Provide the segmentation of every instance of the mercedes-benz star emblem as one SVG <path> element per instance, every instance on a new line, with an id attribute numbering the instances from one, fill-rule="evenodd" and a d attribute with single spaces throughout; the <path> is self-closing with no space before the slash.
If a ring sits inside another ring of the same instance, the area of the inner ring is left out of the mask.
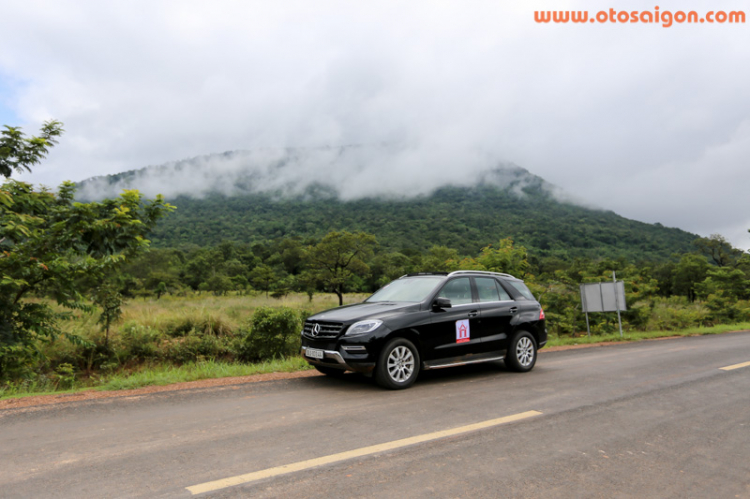
<path id="1" fill-rule="evenodd" d="M 318 336 L 318 335 L 320 332 L 321 327 L 319 323 L 315 323 L 312 328 L 312 333 L 311 331 L 312 336 Z"/>

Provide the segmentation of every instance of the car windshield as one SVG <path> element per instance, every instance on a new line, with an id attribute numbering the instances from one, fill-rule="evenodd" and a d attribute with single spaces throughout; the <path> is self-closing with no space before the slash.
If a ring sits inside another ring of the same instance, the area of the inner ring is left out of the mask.
<path id="1" fill-rule="evenodd" d="M 366 302 L 422 302 L 445 278 L 442 276 L 424 276 L 399 279 L 394 281 L 380 289 L 366 300 Z"/>

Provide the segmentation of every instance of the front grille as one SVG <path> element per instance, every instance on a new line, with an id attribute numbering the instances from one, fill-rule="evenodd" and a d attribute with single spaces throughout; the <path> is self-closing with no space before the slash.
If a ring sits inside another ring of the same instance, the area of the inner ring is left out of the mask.
<path id="1" fill-rule="evenodd" d="M 338 337 L 342 331 L 343 327 L 343 324 L 339 323 L 315 321 L 306 321 L 304 325 L 303 332 L 306 337 L 314 339 L 334 339 Z M 320 326 L 318 334 L 313 334 L 313 329 L 316 324 Z"/>

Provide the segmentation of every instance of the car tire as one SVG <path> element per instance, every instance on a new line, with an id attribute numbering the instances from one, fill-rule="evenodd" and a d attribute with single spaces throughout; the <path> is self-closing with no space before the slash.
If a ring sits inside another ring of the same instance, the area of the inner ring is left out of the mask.
<path id="1" fill-rule="evenodd" d="M 419 352 L 412 342 L 404 338 L 395 338 L 386 343 L 381 351 L 375 369 L 375 380 L 382 387 L 395 390 L 408 388 L 415 382 L 420 370 L 420 361 Z"/>
<path id="2" fill-rule="evenodd" d="M 519 331 L 513 337 L 510 343 L 508 351 L 505 360 L 505 364 L 510 370 L 518 372 L 527 372 L 533 369 L 537 356 L 537 345 L 533 336 L 529 333 L 525 331 Z"/>
<path id="3" fill-rule="evenodd" d="M 339 377 L 343 376 L 346 372 L 344 369 L 340 369 L 332 367 L 321 366 L 315 365 L 315 369 L 321 373 L 331 377 Z"/>

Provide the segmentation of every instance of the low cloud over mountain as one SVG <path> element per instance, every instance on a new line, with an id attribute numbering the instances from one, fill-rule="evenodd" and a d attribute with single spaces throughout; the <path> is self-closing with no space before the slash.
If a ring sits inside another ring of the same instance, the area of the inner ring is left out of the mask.
<path id="1" fill-rule="evenodd" d="M 573 201 L 559 189 L 522 168 L 510 163 L 503 163 L 478 153 L 465 158 L 449 151 L 429 151 L 414 148 L 385 146 L 350 146 L 341 148 L 263 149 L 227 152 L 193 158 L 108 176 L 95 177 L 82 182 L 79 189 L 79 197 L 86 199 L 99 199 L 116 196 L 124 189 L 138 189 L 150 198 L 160 193 L 169 198 L 180 196 L 199 198 L 215 193 L 231 196 L 252 193 L 269 193 L 281 197 L 334 195 L 343 200 L 377 197 L 398 198 L 427 194 L 444 185 L 467 186 L 489 184 L 521 194 L 527 186 L 538 186 L 561 200 Z"/>

